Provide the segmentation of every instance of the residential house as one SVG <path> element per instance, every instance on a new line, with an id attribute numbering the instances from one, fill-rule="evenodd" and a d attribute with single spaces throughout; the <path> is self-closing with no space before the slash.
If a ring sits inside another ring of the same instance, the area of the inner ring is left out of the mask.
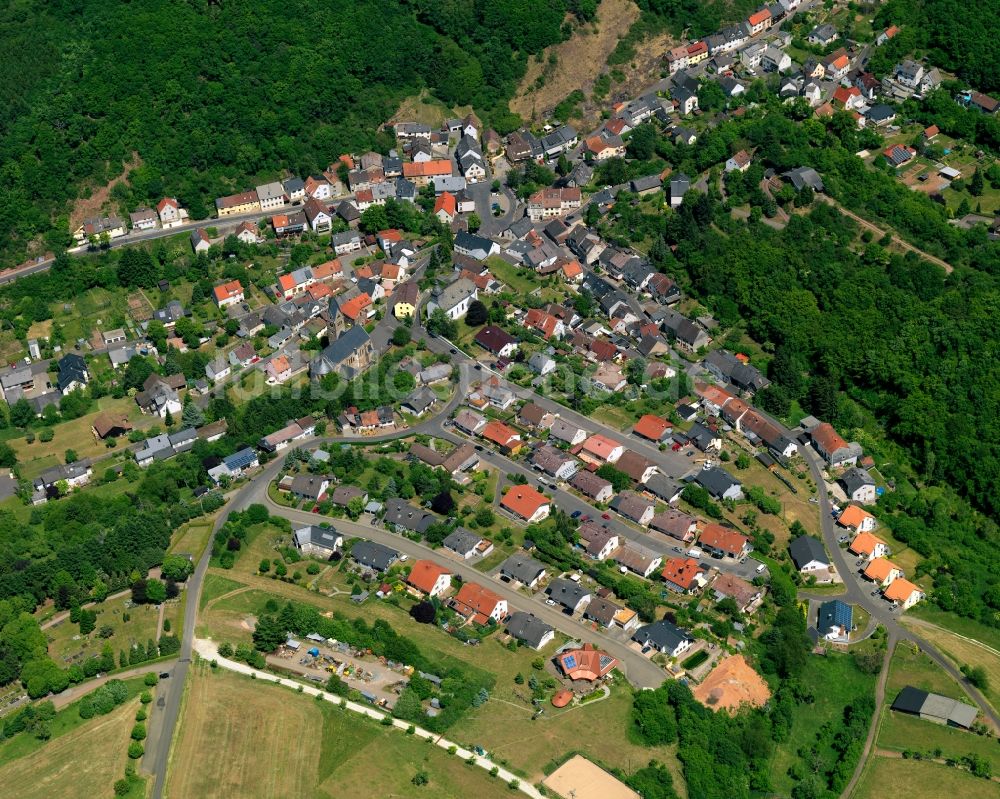
<path id="1" fill-rule="evenodd" d="M 711 554 L 719 554 L 723 556 L 738 560 L 748 555 L 752 548 L 749 539 L 741 534 L 731 529 L 715 523 L 708 523 L 704 528 L 699 538 L 698 545 Z"/>
<path id="2" fill-rule="evenodd" d="M 636 435 L 658 444 L 667 442 L 671 439 L 673 426 L 670 422 L 658 416 L 651 414 L 645 414 L 638 421 L 633 428 L 632 433 Z"/>
<path id="3" fill-rule="evenodd" d="M 581 523 L 578 530 L 581 544 L 589 556 L 598 561 L 602 561 L 611 556 L 619 547 L 621 542 L 619 536 L 608 527 L 593 521 L 589 521 Z"/>
<path id="4" fill-rule="evenodd" d="M 569 480 L 578 471 L 578 464 L 572 456 L 550 445 L 542 445 L 534 450 L 531 456 L 530 461 L 533 467 L 558 480 Z"/>
<path id="5" fill-rule="evenodd" d="M 860 445 L 856 443 L 848 444 L 829 423 L 823 422 L 808 432 L 813 445 L 819 455 L 824 458 L 829 465 L 835 467 L 851 466 L 855 465 L 862 452 Z"/>
<path id="6" fill-rule="evenodd" d="M 570 615 L 580 612 L 591 602 L 591 591 L 579 583 L 568 579 L 559 578 L 552 581 L 546 590 L 546 594 Z"/>
<path id="7" fill-rule="evenodd" d="M 261 210 L 259 198 L 255 190 L 218 198 L 215 203 L 218 218 L 230 216 L 250 214 Z"/>
<path id="8" fill-rule="evenodd" d="M 547 411 L 541 406 L 533 402 L 527 402 L 521 408 L 518 413 L 518 420 L 520 424 L 540 430 L 546 430 L 550 428 L 556 419 L 555 415 Z"/>
<path id="9" fill-rule="evenodd" d="M 583 470 L 578 472 L 568 481 L 571 486 L 598 503 L 604 503 L 609 501 L 614 493 L 611 482 L 587 470 Z"/>
<path id="10" fill-rule="evenodd" d="M 666 559 L 661 575 L 668 588 L 673 591 L 685 594 L 694 593 L 704 588 L 707 584 L 707 570 L 697 561 L 691 558 L 674 557 Z"/>
<path id="11" fill-rule="evenodd" d="M 693 640 L 686 631 L 664 619 L 641 627 L 634 633 L 631 639 L 641 645 L 644 652 L 653 649 L 672 658 L 677 658 L 691 647 Z"/>
<path id="12" fill-rule="evenodd" d="M 726 160 L 725 167 L 725 171 L 728 172 L 738 171 L 742 173 L 748 170 L 752 162 L 752 156 L 747 150 L 741 150 Z"/>
<path id="13" fill-rule="evenodd" d="M 80 244 L 106 236 L 109 239 L 115 239 L 126 235 L 128 231 L 124 222 L 116 216 L 104 216 L 86 219 L 74 232 L 74 238 Z"/>
<path id="14" fill-rule="evenodd" d="M 616 604 L 602 597 L 594 597 L 586 607 L 583 613 L 583 618 L 588 621 L 595 622 L 599 629 L 611 629 L 614 625 L 616 616 L 622 611 L 622 608 Z"/>
<path id="15" fill-rule="evenodd" d="M 566 678 L 572 681 L 595 682 L 602 679 L 617 667 L 618 662 L 616 658 L 605 652 L 596 649 L 590 644 L 585 644 L 579 649 L 564 649 L 555 656 L 556 663 Z"/>
<path id="16" fill-rule="evenodd" d="M 790 56 L 778 47 L 768 45 L 762 53 L 761 66 L 765 72 L 773 72 L 782 73 L 790 69 L 792 65 L 792 61 Z"/>
<path id="17" fill-rule="evenodd" d="M 433 407 L 438 401 L 437 395 L 430 389 L 426 387 L 420 387 L 408 396 L 401 404 L 401 410 L 419 418 Z"/>
<path id="18" fill-rule="evenodd" d="M 462 409 L 455 417 L 453 421 L 456 427 L 460 430 L 468 434 L 473 435 L 477 434 L 486 424 L 486 420 L 480 415 L 469 409 Z"/>
<path id="19" fill-rule="evenodd" d="M 474 338 L 475 342 L 495 356 L 506 358 L 510 357 L 518 347 L 517 340 L 503 329 L 494 325 L 489 325 L 480 329 Z"/>
<path id="20" fill-rule="evenodd" d="M 650 523 L 650 528 L 675 538 L 685 543 L 689 543 L 694 540 L 697 529 L 697 522 L 696 518 L 676 509 L 669 508 L 663 512 L 655 514 Z"/>
<path id="21" fill-rule="evenodd" d="M 662 564 L 662 557 L 657 553 L 633 543 L 625 543 L 611 555 L 614 562 L 632 572 L 646 578 Z"/>
<path id="22" fill-rule="evenodd" d="M 351 550 L 351 556 L 361 567 L 379 572 L 386 572 L 399 558 L 399 553 L 391 548 L 378 543 L 364 540 L 359 540 L 354 543 Z"/>
<path id="23" fill-rule="evenodd" d="M 515 554 L 507 558 L 501 565 L 499 569 L 500 578 L 508 582 L 519 583 L 533 590 L 546 576 L 547 572 L 546 567 L 541 563 L 525 555 Z"/>
<path id="24" fill-rule="evenodd" d="M 480 625 L 488 625 L 491 621 L 499 623 L 508 615 L 508 607 L 507 602 L 489 589 L 472 582 L 465 582 L 449 605 L 460 615 Z"/>
<path id="25" fill-rule="evenodd" d="M 76 389 L 85 387 L 89 383 L 90 375 L 83 357 L 75 353 L 68 353 L 58 360 L 57 387 L 62 394 L 66 394 Z"/>
<path id="26" fill-rule="evenodd" d="M 421 509 L 417 508 L 400 498 L 394 497 L 386 500 L 385 505 L 384 523 L 387 529 L 393 527 L 418 533 L 422 535 L 426 532 L 428 528 L 439 521 L 437 517 Z"/>
<path id="27" fill-rule="evenodd" d="M 849 500 L 864 505 L 874 504 L 877 500 L 877 490 L 874 482 L 867 470 L 857 467 L 853 467 L 848 470 L 838 479 L 838 483 L 842 486 Z"/>
<path id="28" fill-rule="evenodd" d="M 555 630 L 532 614 L 521 611 L 512 614 L 508 620 L 506 629 L 511 636 L 533 649 L 539 650 L 555 638 Z"/>
<path id="29" fill-rule="evenodd" d="M 888 587 L 894 580 L 904 577 L 904 572 L 897 566 L 885 558 L 881 557 L 872 559 L 867 565 L 862 574 L 868 579 L 876 583 L 883 588 Z"/>
<path id="30" fill-rule="evenodd" d="M 872 532 L 876 527 L 876 520 L 871 514 L 856 505 L 848 505 L 842 512 L 837 520 L 839 524 L 852 530 L 857 533 Z"/>
<path id="31" fill-rule="evenodd" d="M 156 209 L 159 216 L 161 226 L 165 229 L 169 229 L 179 226 L 187 219 L 188 215 L 187 211 L 180 206 L 176 198 L 165 197 L 157 204 Z"/>
<path id="32" fill-rule="evenodd" d="M 859 532 L 850 543 L 848 548 L 850 552 L 863 558 L 865 563 L 868 563 L 875 559 L 887 557 L 890 553 L 889 549 L 886 543 L 869 532 Z"/>
<path id="33" fill-rule="evenodd" d="M 903 610 L 907 610 L 925 598 L 926 594 L 917 586 L 908 580 L 901 577 L 894 580 L 883 592 L 884 598 L 895 603 Z"/>
<path id="34" fill-rule="evenodd" d="M 205 366 L 205 374 L 208 380 L 215 382 L 225 379 L 231 374 L 232 366 L 228 360 L 220 354 Z"/>
<path id="35" fill-rule="evenodd" d="M 252 448 L 246 447 L 233 454 L 222 459 L 220 463 L 208 468 L 208 474 L 217 484 L 224 479 L 237 479 L 246 473 L 258 467 L 259 463 L 257 454 Z"/>
<path id="36" fill-rule="evenodd" d="M 465 560 L 476 556 L 485 557 L 493 552 L 493 543 L 464 528 L 457 528 L 443 540 L 442 546 Z"/>
<path id="37" fill-rule="evenodd" d="M 295 530 L 292 537 L 293 545 L 304 554 L 329 560 L 343 547 L 343 536 L 332 528 L 313 525 L 308 525 Z"/>
<path id="38" fill-rule="evenodd" d="M 132 229 L 141 231 L 153 229 L 157 228 L 158 217 L 157 213 L 153 210 L 147 207 L 142 207 L 129 214 Z"/>
<path id="39" fill-rule="evenodd" d="M 653 502 L 636 493 L 629 491 L 623 491 L 614 498 L 610 504 L 611 508 L 626 518 L 642 526 L 647 526 L 653 517 L 655 508 Z"/>
<path id="40" fill-rule="evenodd" d="M 830 561 L 823 544 L 819 539 L 808 535 L 802 535 L 789 542 L 789 552 L 793 562 L 800 573 L 806 575 L 813 573 L 829 571 Z"/>
<path id="41" fill-rule="evenodd" d="M 834 641 L 846 642 L 853 627 L 853 607 L 837 599 L 822 603 L 818 611 L 816 629 L 824 639 Z"/>
<path id="42" fill-rule="evenodd" d="M 154 373 L 147 378 L 143 385 L 143 390 L 135 395 L 136 404 L 146 413 L 154 413 L 165 419 L 168 413 L 175 417 L 181 412 L 183 407 L 178 394 L 178 390 L 186 386 L 186 380 L 182 374 L 164 377 Z"/>
<path id="43" fill-rule="evenodd" d="M 395 287 L 392 295 L 393 315 L 398 319 L 412 318 L 415 314 L 419 301 L 419 286 L 417 282 L 411 280 L 403 283 Z"/>
<path id="44" fill-rule="evenodd" d="M 310 228 L 314 233 L 320 233 L 330 231 L 332 227 L 332 217 L 327 208 L 315 198 L 310 198 L 305 203 L 303 207 L 303 211 Z"/>
<path id="45" fill-rule="evenodd" d="M 408 162 L 403 164 L 403 177 L 412 182 L 419 188 L 430 184 L 434 178 L 452 176 L 452 163 L 447 160 L 428 160 L 420 162 Z"/>
<path id="46" fill-rule="evenodd" d="M 214 299 L 216 304 L 219 308 L 224 308 L 235 304 L 244 302 L 245 299 L 244 290 L 239 280 L 231 280 L 231 281 L 215 286 L 213 290 Z"/>
<path id="47" fill-rule="evenodd" d="M 849 56 L 844 53 L 832 53 L 823 61 L 825 76 L 828 80 L 839 81 L 846 77 L 850 69 L 851 64 Z"/>
<path id="48" fill-rule="evenodd" d="M 900 144 L 894 144 L 882 152 L 889 164 L 897 168 L 907 163 L 917 156 L 915 148 Z"/>
<path id="49" fill-rule="evenodd" d="M 556 419 L 551 426 L 550 431 L 550 438 L 567 444 L 572 447 L 581 443 L 587 438 L 588 434 L 586 430 L 575 425 L 563 419 Z"/>
<path id="50" fill-rule="evenodd" d="M 331 238 L 331 244 L 336 255 L 342 255 L 361 250 L 362 246 L 361 234 L 354 230 L 345 231 L 333 234 Z"/>
<path id="51" fill-rule="evenodd" d="M 594 434 L 585 440 L 579 454 L 582 459 L 600 465 L 606 463 L 615 464 L 626 450 L 622 443 L 601 434 Z"/>
<path id="52" fill-rule="evenodd" d="M 421 559 L 414 562 L 406 579 L 407 584 L 422 594 L 432 598 L 440 596 L 451 588 L 451 574 L 447 569 L 430 560 Z"/>
<path id="53" fill-rule="evenodd" d="M 500 249 L 497 243 L 487 238 L 463 231 L 455 235 L 454 248 L 456 252 L 481 261 L 492 255 L 498 254 Z"/>
<path id="54" fill-rule="evenodd" d="M 911 89 L 916 90 L 919 86 L 924 75 L 924 69 L 922 65 L 912 60 L 908 59 L 896 65 L 894 72 L 894 76 L 897 82 Z"/>
<path id="55" fill-rule="evenodd" d="M 738 501 L 743 495 L 741 483 L 720 467 L 713 466 L 700 470 L 695 476 L 694 481 L 699 485 L 707 490 L 712 498 L 717 500 L 730 499 Z"/>
<path id="56" fill-rule="evenodd" d="M 126 414 L 120 414 L 100 413 L 94 420 L 92 424 L 92 430 L 95 436 L 100 439 L 114 438 L 125 435 L 133 429 L 133 427 Z"/>
<path id="57" fill-rule="evenodd" d="M 531 195 L 528 199 L 527 214 L 528 218 L 535 222 L 563 216 L 581 207 L 581 190 L 575 186 L 570 188 L 543 188 Z"/>
<path id="58" fill-rule="evenodd" d="M 330 478 L 326 476 L 309 474 L 298 474 L 292 480 L 290 489 L 290 493 L 297 498 L 315 502 L 325 498 L 327 490 L 330 484 Z"/>
<path id="59" fill-rule="evenodd" d="M 719 575 L 712 584 L 712 590 L 718 600 L 729 598 L 733 600 L 741 613 L 751 613 L 762 598 L 762 589 L 732 574 L 725 573 Z"/>
<path id="60" fill-rule="evenodd" d="M 550 502 L 548 498 L 530 485 L 516 485 L 510 487 L 505 494 L 500 503 L 502 508 L 528 523 L 534 523 L 547 518 L 550 512 Z"/>
<path id="61" fill-rule="evenodd" d="M 584 144 L 584 150 L 593 156 L 594 160 L 598 162 L 616 157 L 624 157 L 626 150 L 625 144 L 620 136 L 606 132 L 586 138 Z"/>
<path id="62" fill-rule="evenodd" d="M 466 278 L 459 278 L 432 296 L 427 306 L 428 312 L 432 314 L 434 310 L 441 309 L 450 320 L 457 320 L 464 317 L 468 311 L 470 303 L 478 298 L 478 289 L 472 281 Z"/>
<path id="63" fill-rule="evenodd" d="M 644 485 L 646 491 L 670 504 L 676 503 L 680 497 L 683 490 L 683 485 L 677 480 L 657 472 L 647 479 Z"/>
<path id="64" fill-rule="evenodd" d="M 821 47 L 825 47 L 831 44 L 839 38 L 839 34 L 836 28 L 830 24 L 823 24 L 815 27 L 808 35 L 806 40 L 810 44 Z"/>
<path id="65" fill-rule="evenodd" d="M 199 228 L 191 232 L 189 239 L 193 250 L 196 254 L 209 251 L 211 243 L 207 233 L 203 228 Z"/>
<path id="66" fill-rule="evenodd" d="M 674 102 L 675 106 L 680 114 L 685 116 L 691 114 L 698 109 L 698 95 L 683 86 L 675 86 L 671 88 L 671 98 Z"/>

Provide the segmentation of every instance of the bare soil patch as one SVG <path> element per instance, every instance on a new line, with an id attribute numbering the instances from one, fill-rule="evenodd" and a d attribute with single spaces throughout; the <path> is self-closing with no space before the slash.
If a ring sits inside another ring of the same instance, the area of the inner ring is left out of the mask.
<path id="1" fill-rule="evenodd" d="M 764 680 L 751 668 L 741 654 L 723 659 L 701 684 L 692 690 L 697 701 L 714 710 L 722 708 L 733 711 L 746 703 L 760 708 L 770 699 L 770 692 Z"/>
<path id="2" fill-rule="evenodd" d="M 639 10 L 632 0 L 602 0 L 598 8 L 596 23 L 579 28 L 570 39 L 545 49 L 540 61 L 532 60 L 514 98 L 510 104 L 512 111 L 527 119 L 540 120 L 573 91 L 579 89 L 590 97 L 594 80 L 608 68 L 605 62 L 617 43 L 639 16 Z M 534 89 L 536 82 L 544 73 L 545 81 L 542 87 Z M 549 65 L 549 56 L 554 53 L 558 60 L 554 67 Z"/>
<path id="3" fill-rule="evenodd" d="M 76 229 L 83 220 L 99 215 L 109 201 L 111 192 L 116 184 L 126 181 L 127 173 L 143 165 L 143 161 L 137 152 L 133 152 L 129 160 L 123 166 L 122 172 L 102 187 L 96 188 L 92 191 L 89 197 L 80 197 L 74 203 L 70 213 L 70 230 Z"/>

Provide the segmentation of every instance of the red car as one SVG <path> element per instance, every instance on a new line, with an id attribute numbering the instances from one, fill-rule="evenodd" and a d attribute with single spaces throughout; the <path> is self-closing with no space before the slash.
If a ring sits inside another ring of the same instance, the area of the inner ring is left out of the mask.
<path id="1" fill-rule="evenodd" d="M 682 446 L 680 443 L 673 443 L 671 450 L 675 452 L 680 450 Z"/>
<path id="2" fill-rule="evenodd" d="M 585 515 L 581 517 L 580 521 L 581 523 L 586 522 L 591 520 L 591 516 L 589 515 Z"/>
<path id="3" fill-rule="evenodd" d="M 611 519 L 611 517 L 608 513 L 604 513 L 603 515 L 602 513 L 602 519 L 609 520 Z"/>

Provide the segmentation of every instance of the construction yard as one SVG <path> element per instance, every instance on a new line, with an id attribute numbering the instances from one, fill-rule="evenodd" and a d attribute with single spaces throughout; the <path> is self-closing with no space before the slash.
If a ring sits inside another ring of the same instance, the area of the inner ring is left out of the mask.
<path id="1" fill-rule="evenodd" d="M 694 688 L 692 692 L 695 698 L 704 705 L 714 710 L 723 709 L 734 711 L 745 705 L 756 707 L 763 707 L 770 698 L 771 692 L 761 676 L 748 664 L 742 655 L 734 655 L 726 658 L 719 662 L 702 683 Z"/>

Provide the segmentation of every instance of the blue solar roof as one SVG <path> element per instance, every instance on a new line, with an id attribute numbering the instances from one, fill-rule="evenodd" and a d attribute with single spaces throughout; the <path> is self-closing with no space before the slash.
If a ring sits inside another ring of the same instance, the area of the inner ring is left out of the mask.
<path id="1" fill-rule="evenodd" d="M 818 621 L 818 625 L 821 632 L 826 633 L 831 627 L 843 627 L 849 630 L 852 626 L 853 612 L 852 607 L 839 600 L 832 600 L 823 604 L 820 608 Z"/>
<path id="2" fill-rule="evenodd" d="M 577 664 L 575 657 L 575 655 L 566 655 L 563 660 L 564 667 L 568 670 L 576 668 Z"/>
<path id="3" fill-rule="evenodd" d="M 224 463 L 230 470 L 241 469 L 246 467 L 256 460 L 256 454 L 251 448 L 246 448 L 238 452 L 225 458 Z"/>

